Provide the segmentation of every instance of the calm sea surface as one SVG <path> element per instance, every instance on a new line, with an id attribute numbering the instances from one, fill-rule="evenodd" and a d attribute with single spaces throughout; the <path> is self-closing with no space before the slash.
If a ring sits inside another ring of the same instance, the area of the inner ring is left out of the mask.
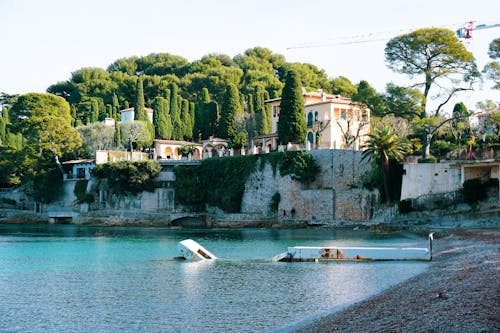
<path id="1" fill-rule="evenodd" d="M 426 239 L 403 235 L 379 235 L 364 231 L 313 229 L 302 230 L 220 229 L 184 229 L 117 227 L 89 227 L 69 225 L 0 225 L 0 332 L 268 332 L 358 301 L 424 271 L 428 264 L 420 262 L 322 263 L 273 263 L 270 258 L 294 245 L 407 246 L 426 247 Z M 223 260 L 192 263 L 172 260 L 178 254 L 176 248 L 178 242 L 187 238 L 194 239 Z"/>

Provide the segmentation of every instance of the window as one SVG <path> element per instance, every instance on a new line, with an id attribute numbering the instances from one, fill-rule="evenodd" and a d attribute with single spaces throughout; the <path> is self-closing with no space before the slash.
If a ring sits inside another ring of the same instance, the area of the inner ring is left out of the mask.
<path id="1" fill-rule="evenodd" d="M 312 132 L 308 132 L 307 139 L 312 145 L 314 142 L 314 136 Z"/>
<path id="2" fill-rule="evenodd" d="M 346 113 L 346 109 L 341 109 L 341 114 L 340 112 L 341 119 L 345 119 L 344 120 L 347 118 Z"/>
<path id="3" fill-rule="evenodd" d="M 312 112 L 309 112 L 307 118 L 307 126 L 312 126 L 313 124 L 313 116 Z"/>
<path id="4" fill-rule="evenodd" d="M 280 107 L 277 105 L 273 105 L 272 107 L 273 113 L 273 117 L 279 117 L 280 113 Z"/>
<path id="5" fill-rule="evenodd" d="M 315 122 L 319 121 L 318 120 L 318 112 L 315 112 L 314 119 Z"/>

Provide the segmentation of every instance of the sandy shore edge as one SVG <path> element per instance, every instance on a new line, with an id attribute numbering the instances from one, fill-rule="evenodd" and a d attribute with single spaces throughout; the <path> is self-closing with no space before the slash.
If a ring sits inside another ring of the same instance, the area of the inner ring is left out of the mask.
<path id="1" fill-rule="evenodd" d="M 392 287 L 377 295 L 299 327 L 291 328 L 288 332 L 302 333 L 329 332 L 500 332 L 500 229 L 455 229 L 437 232 L 434 244 L 434 257 L 430 267 L 425 272 Z"/>

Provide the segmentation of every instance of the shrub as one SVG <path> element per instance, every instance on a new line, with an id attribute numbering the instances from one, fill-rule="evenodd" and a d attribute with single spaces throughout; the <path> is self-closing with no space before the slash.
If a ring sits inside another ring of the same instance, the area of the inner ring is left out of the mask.
<path id="1" fill-rule="evenodd" d="M 5 204 L 12 205 L 16 205 L 16 201 L 12 199 L 8 198 L 2 198 L 2 202 Z"/>
<path id="2" fill-rule="evenodd" d="M 437 163 L 439 162 L 438 158 L 434 157 L 430 157 L 426 158 L 422 158 L 418 160 L 418 163 Z"/>
<path id="3" fill-rule="evenodd" d="M 92 174 L 98 178 L 108 180 L 109 189 L 116 194 L 136 194 L 143 191 L 152 191 L 156 188 L 154 178 L 161 172 L 161 166 L 155 161 L 148 160 L 136 162 L 124 161 L 99 165 L 92 170 Z"/>
<path id="4" fill-rule="evenodd" d="M 75 185 L 74 189 L 74 193 L 77 198 L 77 202 L 80 203 L 89 203 L 93 202 L 94 198 L 91 194 L 87 193 L 86 190 L 88 182 L 88 180 L 78 180 Z"/>
<path id="5" fill-rule="evenodd" d="M 271 200 L 269 206 L 270 210 L 273 212 L 277 212 L 278 210 L 279 204 L 281 200 L 281 196 L 279 192 L 275 192 L 271 198 Z"/>
<path id="6" fill-rule="evenodd" d="M 291 175 L 292 179 L 300 182 L 306 184 L 313 182 L 316 178 L 316 176 L 319 172 L 320 168 L 314 159 L 309 153 L 301 151 L 296 152 L 285 152 L 279 169 L 282 176 Z"/>
<path id="7" fill-rule="evenodd" d="M 398 202 L 398 206 L 399 210 L 400 213 L 405 214 L 410 212 L 413 211 L 411 200 L 407 199 L 406 199 Z"/>

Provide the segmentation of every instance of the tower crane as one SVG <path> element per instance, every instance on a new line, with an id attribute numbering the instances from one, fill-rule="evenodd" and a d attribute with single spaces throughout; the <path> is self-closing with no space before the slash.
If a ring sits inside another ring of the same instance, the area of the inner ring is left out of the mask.
<path id="1" fill-rule="evenodd" d="M 328 41 L 313 43 L 304 43 L 291 46 L 286 48 L 286 50 L 325 47 L 339 45 L 343 45 L 365 43 L 388 40 L 394 36 L 411 32 L 417 29 L 404 29 L 404 30 L 380 32 L 333 38 Z M 490 24 L 480 24 L 476 25 L 474 21 L 468 21 L 455 31 L 458 38 L 463 41 L 471 40 L 473 36 L 473 31 L 478 30 L 500 27 L 500 23 Z M 455 23 L 454 27 L 457 27 Z"/>

